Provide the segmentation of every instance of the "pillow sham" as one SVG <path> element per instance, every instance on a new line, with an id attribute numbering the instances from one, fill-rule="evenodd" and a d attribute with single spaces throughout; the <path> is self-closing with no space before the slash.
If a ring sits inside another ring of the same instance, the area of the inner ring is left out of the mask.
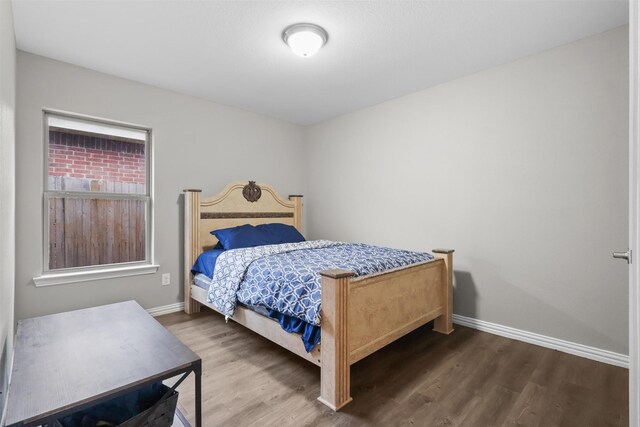
<path id="1" fill-rule="evenodd" d="M 249 224 L 246 224 L 241 226 L 217 230 L 211 232 L 219 241 L 222 246 L 225 250 L 235 249 L 272 244 L 267 234 L 253 226 Z"/>
<path id="2" fill-rule="evenodd" d="M 215 230 L 211 232 L 219 241 L 223 248 L 226 250 L 285 243 L 295 243 L 304 241 L 304 238 L 293 226 L 277 223 L 259 225 L 255 227 L 249 224 L 225 229 Z"/>
<path id="3" fill-rule="evenodd" d="M 306 241 L 303 235 L 294 227 L 290 225 L 279 223 L 271 223 L 269 224 L 263 224 L 256 226 L 257 229 L 261 229 L 266 233 L 271 236 L 272 241 L 274 241 L 274 244 L 285 243 L 296 243 Z"/>

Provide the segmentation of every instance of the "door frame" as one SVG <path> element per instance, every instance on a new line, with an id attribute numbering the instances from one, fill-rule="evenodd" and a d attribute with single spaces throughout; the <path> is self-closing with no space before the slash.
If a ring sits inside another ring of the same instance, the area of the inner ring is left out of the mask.
<path id="1" fill-rule="evenodd" d="M 629 140 L 629 245 L 633 256 L 629 271 L 629 425 L 633 427 L 640 427 L 640 282 L 640 262 L 635 261 L 640 254 L 638 246 L 640 239 L 640 185 L 639 181 L 640 175 L 640 58 L 638 51 L 640 44 L 640 37 L 639 30 L 640 20 L 638 0 L 629 0 L 629 7 Z"/>

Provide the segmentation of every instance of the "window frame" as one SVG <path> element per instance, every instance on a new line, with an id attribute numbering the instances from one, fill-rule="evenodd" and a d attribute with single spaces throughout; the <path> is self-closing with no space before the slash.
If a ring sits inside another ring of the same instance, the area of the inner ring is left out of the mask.
<path id="1" fill-rule="evenodd" d="M 35 286 L 45 286 L 143 274 L 155 273 L 159 267 L 154 261 L 153 168 L 153 132 L 150 127 L 91 116 L 50 109 L 43 109 L 42 113 L 43 147 L 42 214 L 43 225 L 42 256 L 42 275 L 33 278 Z M 49 190 L 49 117 L 55 117 L 96 124 L 100 124 L 145 132 L 146 136 L 145 147 L 145 194 Z M 77 267 L 71 267 L 51 269 L 49 264 L 50 232 L 49 201 L 54 198 L 105 199 L 119 199 L 142 200 L 145 204 L 145 260 Z"/>

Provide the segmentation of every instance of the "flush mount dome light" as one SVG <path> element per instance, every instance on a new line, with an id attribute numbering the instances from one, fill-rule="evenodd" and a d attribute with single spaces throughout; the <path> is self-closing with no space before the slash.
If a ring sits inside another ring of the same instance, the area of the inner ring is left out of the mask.
<path id="1" fill-rule="evenodd" d="M 284 30 L 282 37 L 284 41 L 292 50 L 296 55 L 303 57 L 310 57 L 316 54 L 319 50 L 328 40 L 328 35 L 326 31 L 318 25 L 306 23 L 298 23 L 290 26 Z"/>

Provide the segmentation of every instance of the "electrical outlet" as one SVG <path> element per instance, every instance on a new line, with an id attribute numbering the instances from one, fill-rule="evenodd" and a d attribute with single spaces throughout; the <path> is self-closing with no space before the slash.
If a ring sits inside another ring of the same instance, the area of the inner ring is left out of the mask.
<path id="1" fill-rule="evenodd" d="M 170 285 L 170 273 L 166 273 L 162 274 L 162 284 L 163 286 Z"/>

